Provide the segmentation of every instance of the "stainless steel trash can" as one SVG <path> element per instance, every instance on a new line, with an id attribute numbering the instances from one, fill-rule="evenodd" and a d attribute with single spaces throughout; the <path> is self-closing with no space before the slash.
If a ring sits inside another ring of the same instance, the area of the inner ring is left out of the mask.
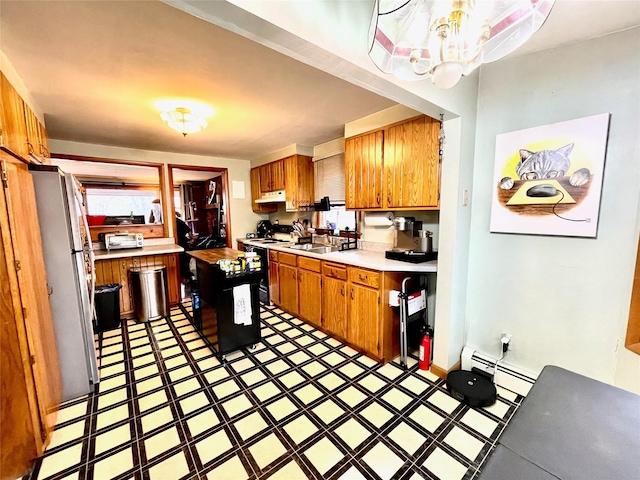
<path id="1" fill-rule="evenodd" d="M 166 269 L 165 265 L 150 267 L 134 268 L 130 270 L 132 281 L 132 285 L 136 316 L 137 322 L 146 322 L 168 316 Z"/>

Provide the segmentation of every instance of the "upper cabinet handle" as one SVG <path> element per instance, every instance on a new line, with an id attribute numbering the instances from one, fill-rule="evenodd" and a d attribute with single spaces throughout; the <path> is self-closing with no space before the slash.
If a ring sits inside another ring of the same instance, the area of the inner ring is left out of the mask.
<path id="1" fill-rule="evenodd" d="M 376 204 L 379 205 L 380 205 L 380 193 L 377 193 L 376 196 Z"/>

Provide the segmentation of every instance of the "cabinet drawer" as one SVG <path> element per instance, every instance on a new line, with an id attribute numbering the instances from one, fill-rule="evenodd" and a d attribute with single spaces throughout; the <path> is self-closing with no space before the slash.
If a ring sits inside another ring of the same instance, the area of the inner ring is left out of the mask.
<path id="1" fill-rule="evenodd" d="M 347 280 L 347 270 L 345 266 L 331 263 L 327 262 L 323 262 L 323 273 L 325 276 L 342 280 Z"/>
<path id="2" fill-rule="evenodd" d="M 302 256 L 298 256 L 298 267 L 315 272 L 321 273 L 321 261 L 317 259 L 309 258 Z"/>
<path id="3" fill-rule="evenodd" d="M 272 262 L 278 262 L 278 252 L 273 250 L 269 250 L 269 261 Z"/>
<path id="4" fill-rule="evenodd" d="M 293 266 L 297 266 L 297 257 L 296 255 L 287 253 L 279 252 L 278 257 L 280 263 L 282 263 Z"/>
<path id="5" fill-rule="evenodd" d="M 357 268 L 349 267 L 349 280 L 354 283 L 375 288 L 379 288 L 380 278 L 380 274 L 374 271 Z"/>

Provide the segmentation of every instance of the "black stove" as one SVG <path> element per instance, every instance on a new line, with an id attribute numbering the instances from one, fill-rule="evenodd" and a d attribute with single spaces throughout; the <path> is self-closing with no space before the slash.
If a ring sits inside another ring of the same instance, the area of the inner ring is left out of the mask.
<path id="1" fill-rule="evenodd" d="M 413 263 L 421 263 L 431 261 L 437 259 L 437 252 L 428 252 L 428 253 L 410 250 L 390 250 L 385 252 L 385 258 L 395 260 Z"/>

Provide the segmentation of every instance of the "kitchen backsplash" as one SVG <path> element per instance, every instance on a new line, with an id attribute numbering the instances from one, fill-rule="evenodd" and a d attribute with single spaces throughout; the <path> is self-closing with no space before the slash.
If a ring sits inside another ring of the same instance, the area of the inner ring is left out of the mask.
<path id="1" fill-rule="evenodd" d="M 292 225 L 293 221 L 300 220 L 301 222 L 305 219 L 309 220 L 310 224 L 310 227 L 316 227 L 316 225 L 312 225 L 313 212 L 306 212 L 302 211 L 296 212 L 286 212 L 284 204 L 280 204 L 279 207 L 278 212 L 269 215 L 269 219 L 273 224 L 277 219 L 281 225 Z"/>

